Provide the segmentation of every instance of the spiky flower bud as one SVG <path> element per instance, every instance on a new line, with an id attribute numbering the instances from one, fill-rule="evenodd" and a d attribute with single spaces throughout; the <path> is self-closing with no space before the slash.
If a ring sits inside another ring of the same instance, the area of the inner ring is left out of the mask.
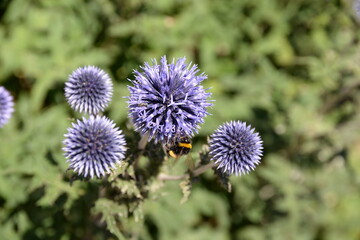
<path id="1" fill-rule="evenodd" d="M 121 130 L 119 130 L 111 120 L 103 116 L 91 116 L 88 119 L 84 118 L 72 124 L 72 128 L 69 128 L 67 133 L 63 142 L 65 146 L 63 149 L 65 156 L 70 164 L 70 169 L 72 169 L 80 175 L 85 177 L 89 176 L 93 178 L 95 174 L 99 178 L 109 172 L 110 168 L 115 168 L 117 163 L 124 159 L 126 150 L 125 145 L 126 145 L 124 137 Z"/>
<path id="2" fill-rule="evenodd" d="M 237 121 L 230 121 L 232 122 L 227 122 L 219 127 L 210 137 L 210 144 L 209 142 L 211 160 L 215 161 L 215 163 L 224 173 L 238 175 L 245 174 L 255 169 L 255 168 L 260 162 L 263 146 L 262 141 L 258 133 L 254 132 L 250 125 L 247 126 L 245 122 Z"/>
<path id="3" fill-rule="evenodd" d="M 110 78 L 104 71 L 97 67 L 93 66 L 87 66 L 76 69 L 70 76 L 68 80 L 65 84 L 65 96 L 69 104 L 75 111 L 79 111 L 81 113 L 87 113 L 93 115 L 103 111 L 108 105 L 111 100 L 113 88 L 113 86 Z"/>
<path id="4" fill-rule="evenodd" d="M 4 87 L 0 86 L 0 128 L 1 128 L 8 122 L 11 117 L 14 110 L 13 106 L 14 106 L 13 98 L 11 95 Z"/>

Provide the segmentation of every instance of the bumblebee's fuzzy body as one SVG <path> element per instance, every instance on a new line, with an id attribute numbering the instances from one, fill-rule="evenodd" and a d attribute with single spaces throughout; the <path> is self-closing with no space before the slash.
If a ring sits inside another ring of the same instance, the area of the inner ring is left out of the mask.
<path id="1" fill-rule="evenodd" d="M 170 156 L 174 158 L 178 158 L 184 155 L 188 154 L 192 147 L 192 145 L 191 141 L 189 137 L 181 136 L 183 137 L 178 137 L 176 138 L 172 141 L 165 144 L 164 147 L 168 156 Z"/>

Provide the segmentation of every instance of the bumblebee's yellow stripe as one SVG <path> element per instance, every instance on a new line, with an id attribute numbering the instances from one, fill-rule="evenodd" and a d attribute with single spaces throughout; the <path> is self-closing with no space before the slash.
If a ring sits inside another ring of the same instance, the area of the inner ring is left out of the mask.
<path id="1" fill-rule="evenodd" d="M 171 149 L 168 153 L 171 157 L 175 158 L 179 158 L 178 157 Z"/>
<path id="2" fill-rule="evenodd" d="M 190 149 L 192 148 L 192 144 L 190 143 L 178 143 L 178 146 L 181 147 L 187 148 Z"/>

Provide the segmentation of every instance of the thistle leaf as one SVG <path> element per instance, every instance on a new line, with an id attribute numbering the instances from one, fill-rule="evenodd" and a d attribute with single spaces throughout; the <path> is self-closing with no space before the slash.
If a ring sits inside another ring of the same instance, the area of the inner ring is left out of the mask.
<path id="1" fill-rule="evenodd" d="M 129 197 L 133 197 L 134 196 L 137 198 L 141 199 L 143 198 L 140 192 L 140 191 L 136 185 L 134 180 L 129 180 L 117 179 L 116 181 L 112 182 L 112 187 L 117 188 L 120 192 L 120 193 L 125 195 Z"/>
<path id="2" fill-rule="evenodd" d="M 183 204 L 188 200 L 191 193 L 192 184 L 189 176 L 187 176 L 186 179 L 185 178 L 182 182 L 181 181 L 179 185 L 182 191 L 183 195 L 182 200 L 181 198 L 180 204 Z"/>
<path id="3" fill-rule="evenodd" d="M 121 240 L 125 239 L 124 235 L 121 232 L 119 228 L 120 223 L 119 218 L 127 218 L 128 216 L 128 211 L 125 205 L 119 205 L 116 203 L 107 199 L 100 199 L 95 203 L 95 208 L 94 206 L 93 210 L 95 214 L 100 214 L 102 215 L 101 220 L 105 222 L 109 231 Z"/>

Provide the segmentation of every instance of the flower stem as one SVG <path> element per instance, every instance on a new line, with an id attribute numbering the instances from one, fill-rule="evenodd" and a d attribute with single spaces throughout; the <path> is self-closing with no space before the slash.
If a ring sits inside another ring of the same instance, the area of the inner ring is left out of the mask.
<path id="1" fill-rule="evenodd" d="M 140 150 L 144 150 L 148 142 L 149 137 L 149 133 L 148 133 L 144 135 L 143 135 L 140 140 L 138 144 L 138 149 Z"/>
<path id="2" fill-rule="evenodd" d="M 192 175 L 196 177 L 197 176 L 198 176 L 203 173 L 210 168 L 212 168 L 214 166 L 214 162 L 211 162 L 205 165 L 203 165 L 194 170 Z"/>
<path id="3" fill-rule="evenodd" d="M 139 153 L 138 154 L 136 158 L 135 158 L 133 163 L 134 169 L 137 169 L 138 168 L 138 164 L 139 160 L 143 153 L 148 142 L 149 136 L 148 132 L 147 134 L 143 135 L 140 140 L 138 144 Z"/>
<path id="4" fill-rule="evenodd" d="M 185 179 L 187 176 L 196 177 L 203 173 L 210 168 L 211 168 L 214 166 L 214 162 L 210 162 L 210 163 L 201 166 L 197 168 L 191 173 L 184 174 L 182 175 L 178 175 L 174 176 L 174 175 L 159 174 L 158 179 L 164 181 L 174 180 L 175 181 Z"/>

